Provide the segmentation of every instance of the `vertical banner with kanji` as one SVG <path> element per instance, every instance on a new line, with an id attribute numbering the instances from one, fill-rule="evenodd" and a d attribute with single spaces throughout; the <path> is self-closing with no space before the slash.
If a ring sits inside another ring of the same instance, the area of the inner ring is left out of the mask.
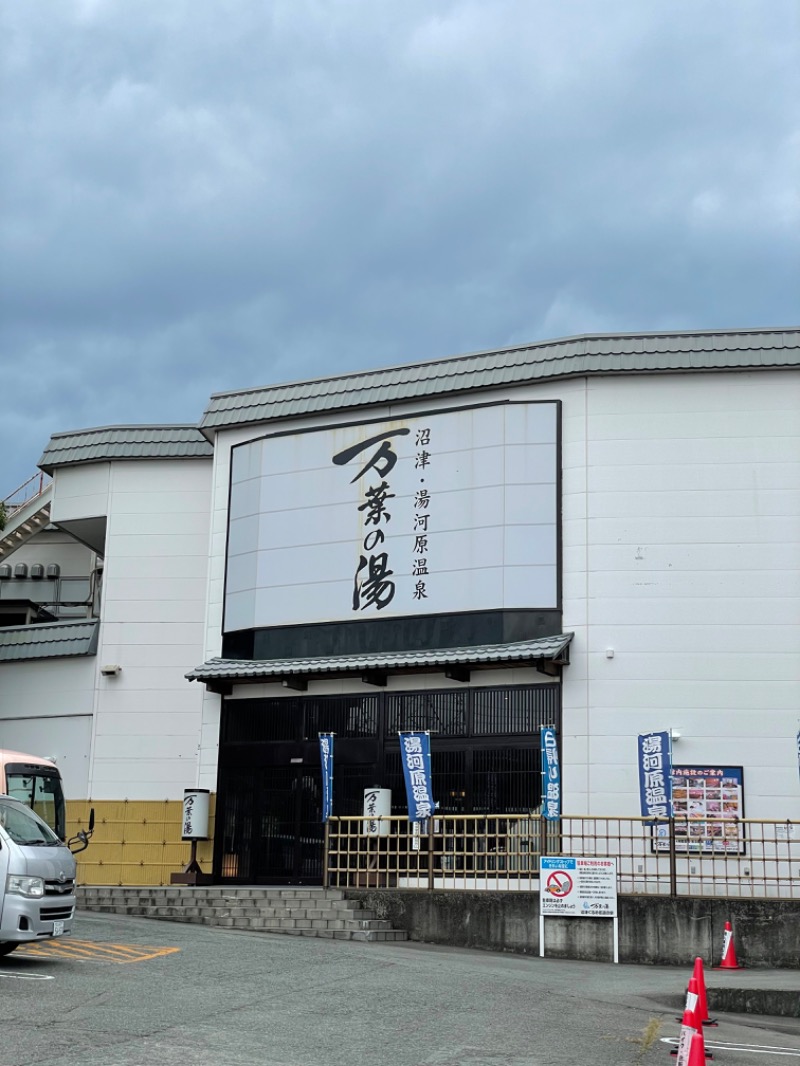
<path id="1" fill-rule="evenodd" d="M 561 816 L 561 789 L 560 768 L 556 733 L 554 729 L 549 727 L 542 727 L 540 732 L 541 740 L 542 778 L 542 814 L 546 820 L 559 820 Z"/>
<path id="2" fill-rule="evenodd" d="M 402 762 L 408 803 L 409 819 L 413 822 L 424 821 L 432 815 L 435 808 L 432 792 L 430 742 L 429 732 L 401 732 L 399 736 Z"/>
<path id="3" fill-rule="evenodd" d="M 330 733 L 320 733 L 319 738 L 323 797 L 322 804 L 322 820 L 324 824 L 332 814 L 333 796 L 333 759 L 334 735 Z"/>
<path id="4" fill-rule="evenodd" d="M 671 743 L 670 733 L 663 731 L 638 736 L 638 759 L 640 790 L 641 817 L 659 817 L 666 818 L 672 816 Z"/>

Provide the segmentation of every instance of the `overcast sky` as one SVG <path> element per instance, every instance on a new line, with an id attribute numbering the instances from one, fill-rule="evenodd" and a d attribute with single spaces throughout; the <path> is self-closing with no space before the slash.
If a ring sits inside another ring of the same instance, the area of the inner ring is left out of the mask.
<path id="1" fill-rule="evenodd" d="M 795 0 L 137 0 L 22 0 L 4 5 L 0 17 L 0 271 L 0 499 L 30 475 L 52 432 L 113 423 L 197 422 L 211 393 L 586 332 L 797 325 L 800 320 L 800 4 Z"/>

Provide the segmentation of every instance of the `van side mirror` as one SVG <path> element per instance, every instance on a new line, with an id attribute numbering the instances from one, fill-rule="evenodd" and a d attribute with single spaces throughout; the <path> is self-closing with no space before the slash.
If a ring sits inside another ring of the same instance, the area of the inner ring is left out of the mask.
<path id="1" fill-rule="evenodd" d="M 89 840 L 94 830 L 95 812 L 93 807 L 90 811 L 87 830 L 79 830 L 76 836 L 67 841 L 67 845 L 74 854 L 78 854 L 87 848 L 89 844 Z"/>

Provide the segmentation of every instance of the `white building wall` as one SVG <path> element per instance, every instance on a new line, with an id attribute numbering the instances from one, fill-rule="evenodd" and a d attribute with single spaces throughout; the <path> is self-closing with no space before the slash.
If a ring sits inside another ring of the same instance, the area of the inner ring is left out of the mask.
<path id="1" fill-rule="evenodd" d="M 100 636 L 95 668 L 97 672 L 90 795 L 96 799 L 176 799 L 196 783 L 202 697 L 201 687 L 187 684 L 184 673 L 202 660 L 207 581 L 211 461 L 149 460 L 112 463 L 109 476 L 108 519 Z M 99 672 L 106 663 L 121 666 L 120 675 L 107 677 Z"/>
<path id="2" fill-rule="evenodd" d="M 24 661 L 3 663 L 0 669 L 0 747 L 55 759 L 62 771 L 67 799 L 86 798 L 88 792 L 95 667 L 92 657 L 72 658 Z"/>
<path id="3" fill-rule="evenodd" d="M 800 376 L 791 371 L 590 379 L 586 393 L 586 519 L 588 564 L 584 590 L 577 570 L 565 568 L 565 629 L 585 622 L 586 672 L 565 670 L 564 760 L 568 767 L 566 812 L 637 813 L 636 734 L 655 729 L 678 729 L 682 736 L 673 749 L 677 765 L 744 765 L 746 816 L 797 819 L 800 813 L 795 740 L 800 702 Z M 570 726 L 582 703 L 588 708 L 588 753 Z M 581 550 L 580 527 L 565 522 L 565 561 Z"/>
<path id="4" fill-rule="evenodd" d="M 744 765 L 746 814 L 750 817 L 800 818 L 795 742 L 800 712 L 800 443 L 800 378 L 794 370 L 608 377 L 564 381 L 493 391 L 490 398 L 562 399 L 562 533 L 564 630 L 575 634 L 563 683 L 563 745 L 565 812 L 637 815 L 636 737 L 639 732 L 672 727 L 683 734 L 674 751 L 676 765 Z M 218 439 L 214 463 L 209 591 L 204 658 L 220 655 L 230 448 L 264 433 L 261 427 L 224 432 Z M 204 695 L 200 786 L 215 788 L 220 697 Z M 391 405 L 357 415 L 391 417 L 453 405 L 439 400 Z M 281 424 L 281 431 L 353 419 L 352 413 Z M 315 691 L 367 691 L 354 682 L 312 683 Z M 482 675 L 480 683 L 519 683 L 520 671 L 512 671 L 513 682 L 500 674 Z M 393 687 L 426 687 L 431 678 L 394 679 Z M 273 685 L 236 691 L 241 697 L 283 691 Z"/>

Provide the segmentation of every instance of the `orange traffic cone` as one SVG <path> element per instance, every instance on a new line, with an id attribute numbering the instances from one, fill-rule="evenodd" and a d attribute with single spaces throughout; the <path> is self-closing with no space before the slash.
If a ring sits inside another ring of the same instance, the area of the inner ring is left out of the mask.
<path id="1" fill-rule="evenodd" d="M 725 921 L 722 957 L 719 967 L 716 969 L 729 969 L 736 970 L 744 968 L 738 964 L 734 944 L 732 927 L 730 921 Z"/>
<path id="2" fill-rule="evenodd" d="M 710 1019 L 708 1009 L 706 985 L 705 984 L 703 962 L 702 957 L 696 957 L 694 966 L 693 977 L 697 983 L 697 990 L 699 999 L 697 1012 L 699 1024 L 707 1026 L 717 1026 L 717 1021 Z"/>
<path id="3" fill-rule="evenodd" d="M 671 1051 L 671 1055 L 677 1055 L 677 1066 L 689 1066 L 690 1060 L 689 1056 L 694 1038 L 699 1035 L 702 1057 L 700 1061 L 704 1063 L 706 1059 L 713 1059 L 713 1055 L 705 1050 L 702 1032 L 702 1015 L 700 1007 L 700 999 L 697 979 L 693 976 L 689 979 L 685 1006 L 677 1049 Z"/>
<path id="4" fill-rule="evenodd" d="M 691 1038 L 686 1066 L 705 1066 L 705 1061 L 707 1057 L 711 1057 L 705 1050 L 704 1041 L 702 1033 L 695 1033 Z"/>
<path id="5" fill-rule="evenodd" d="M 676 1066 L 689 1066 L 689 1056 L 693 1040 L 698 1034 L 694 1025 L 695 1019 L 693 1010 L 688 1007 L 684 1012 L 678 1041 L 677 1048 L 672 1050 L 671 1055 L 677 1055 Z M 703 1065 L 706 1059 L 703 1057 Z"/>

